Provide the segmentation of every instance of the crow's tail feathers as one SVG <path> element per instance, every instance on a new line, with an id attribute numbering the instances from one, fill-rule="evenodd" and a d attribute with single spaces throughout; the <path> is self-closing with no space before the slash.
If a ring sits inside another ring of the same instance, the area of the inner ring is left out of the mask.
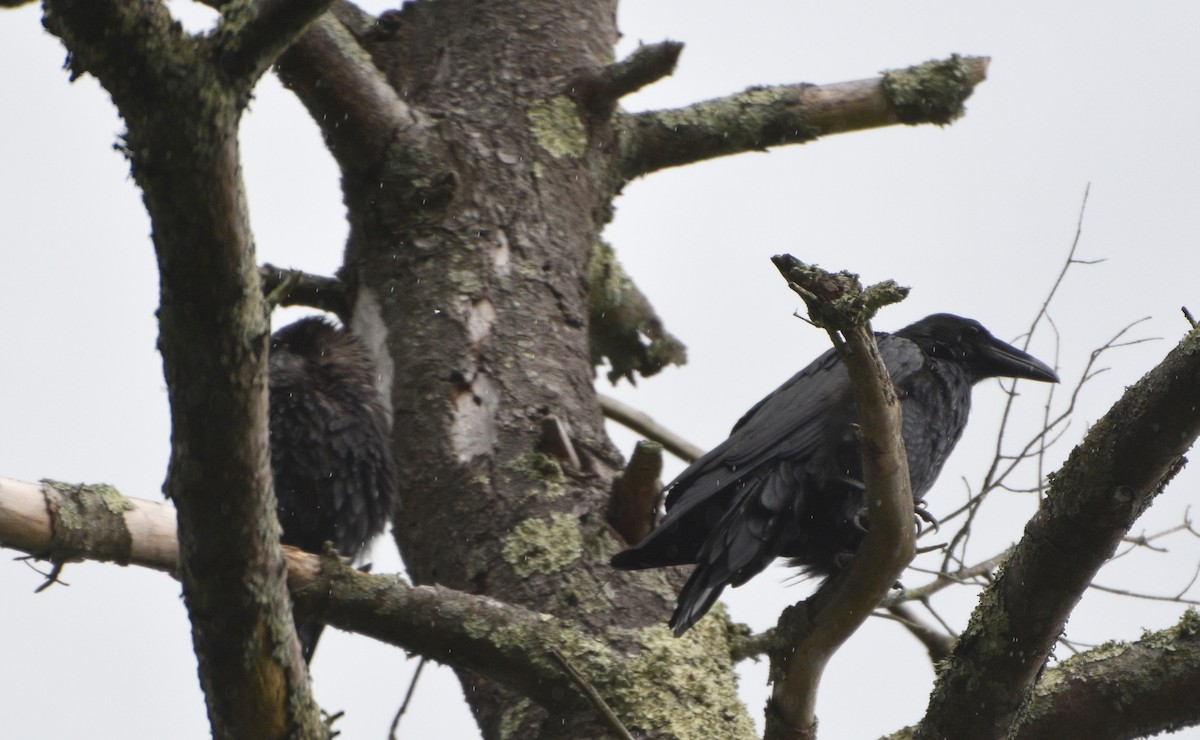
<path id="1" fill-rule="evenodd" d="M 778 467 L 762 478 L 753 478 L 745 481 L 739 491 L 736 503 L 715 526 L 698 553 L 698 563 L 678 597 L 677 608 L 669 623 L 677 636 L 687 630 L 711 608 L 726 586 L 738 587 L 763 570 L 776 558 L 795 525 L 795 511 L 802 501 L 802 492 L 786 467 Z"/>
<path id="2" fill-rule="evenodd" d="M 728 576 L 714 572 L 714 568 L 705 563 L 701 563 L 695 568 L 678 597 L 677 607 L 668 623 L 676 637 L 680 636 L 706 614 L 719 597 L 728 583 Z"/>
<path id="3" fill-rule="evenodd" d="M 324 628 L 324 624 L 317 622 L 297 622 L 295 626 L 297 635 L 301 645 L 303 658 L 307 664 L 311 663 L 311 659 L 315 651 L 316 646 Z"/>

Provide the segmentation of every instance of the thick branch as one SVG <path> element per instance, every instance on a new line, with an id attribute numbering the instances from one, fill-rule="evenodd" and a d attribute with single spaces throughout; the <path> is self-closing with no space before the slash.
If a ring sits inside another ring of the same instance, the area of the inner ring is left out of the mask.
<path id="1" fill-rule="evenodd" d="M 32 483 L 0 477 L 0 546 L 14 549 L 56 562 L 91 560 L 137 565 L 174 574 L 178 567 L 178 544 L 176 534 L 176 513 L 174 507 L 161 503 L 122 497 L 113 487 L 105 485 L 85 486 L 52 482 Z"/>
<path id="2" fill-rule="evenodd" d="M 82 3 L 47 1 L 45 5 L 43 22 L 48 31 L 61 38 L 70 52 L 67 62 L 73 78 L 88 72 L 101 81 L 123 113 L 144 106 L 143 94 L 166 83 L 161 77 L 164 66 L 156 64 L 160 59 L 177 59 L 192 53 L 194 46 L 178 26 L 162 2 L 129 3 L 106 0 Z"/>
<path id="3" fill-rule="evenodd" d="M 1025 740 L 1085 737 L 1094 739 L 1144 737 L 1185 726 L 1200 724 L 1200 704 L 1195 700 L 1200 688 L 1200 615 L 1189 609 L 1175 627 L 1146 635 L 1132 643 L 1107 644 L 1046 669 L 1010 738 Z"/>
<path id="4" fill-rule="evenodd" d="M 620 174 L 626 181 L 662 169 L 747 151 L 761 151 L 774 146 L 807 142 L 821 136 L 897 124 L 935 123 L 943 126 L 963 114 L 963 103 L 985 77 L 989 60 L 985 57 L 955 57 L 939 62 L 931 62 L 904 70 L 886 73 L 883 77 L 823 86 L 800 84 L 750 89 L 728 97 L 703 102 L 681 109 L 647 112 L 623 116 L 620 162 Z"/>
<path id="5" fill-rule="evenodd" d="M 254 2 L 231 2 L 223 5 L 221 21 L 211 37 L 221 68 L 231 77 L 239 80 L 244 89 L 250 90 L 257 80 L 304 31 L 309 25 L 329 8 L 334 0 L 259 0 Z"/>
<path id="6" fill-rule="evenodd" d="M 1090 432 L 1053 477 L 1049 494 L 994 583 L 985 591 L 970 623 L 938 678 L 926 717 L 916 732 L 918 737 L 998 737 L 1006 734 L 1072 610 L 1098 569 L 1113 553 L 1136 519 L 1181 466 L 1182 456 L 1200 433 L 1200 330 L 1192 330 L 1162 362 L 1131 387 Z"/>
<path id="7" fill-rule="evenodd" d="M 398 95 L 353 36 L 333 15 L 327 14 L 312 25 L 306 34 L 280 58 L 277 70 L 282 82 L 297 95 L 321 130 L 331 150 L 343 171 L 358 172 L 376 167 L 386 159 L 386 151 L 400 135 L 411 145 L 428 146 L 422 120 Z"/>
<path id="8" fill-rule="evenodd" d="M 556 619 L 486 598 L 439 587 L 413 587 L 393 575 L 370 575 L 348 567 L 336 555 L 322 557 L 285 546 L 287 578 L 298 612 L 340 628 L 361 634 L 510 685 L 549 706 L 586 699 L 581 695 L 564 694 L 559 688 L 571 685 L 551 655 L 555 649 L 589 666 L 593 662 L 580 652 L 609 652 L 602 644 L 585 639 Z M 109 485 L 83 486 L 47 482 L 31 483 L 0 477 L 0 545 L 56 562 L 95 560 L 136 565 L 175 574 L 179 557 L 174 508 L 167 504 L 125 497 Z"/>
<path id="9" fill-rule="evenodd" d="M 890 284 L 863 289 L 853 275 L 828 273 L 802 264 L 787 254 L 773 259 L 791 286 L 806 300 L 813 322 L 828 329 L 848 370 L 856 404 L 871 528 L 849 567 L 829 580 L 808 602 L 787 609 L 779 622 L 780 641 L 770 650 L 774 689 L 767 709 L 767 739 L 815 737 L 815 701 L 820 679 L 827 661 L 878 605 L 915 554 L 914 507 L 901 428 L 900 404 L 868 323 L 876 308 L 899 299 L 906 292 Z"/>
<path id="10" fill-rule="evenodd" d="M 597 657 L 610 655 L 610 649 L 603 643 L 584 636 L 561 620 L 493 599 L 437 586 L 412 586 L 394 575 L 371 575 L 351 568 L 334 555 L 319 557 L 288 548 L 289 583 L 299 613 L 343 630 L 358 633 L 457 668 L 464 669 L 507 686 L 553 709 L 575 704 L 581 707 L 589 700 L 552 657 L 555 649 L 570 658 L 573 664 L 596 669 Z"/>

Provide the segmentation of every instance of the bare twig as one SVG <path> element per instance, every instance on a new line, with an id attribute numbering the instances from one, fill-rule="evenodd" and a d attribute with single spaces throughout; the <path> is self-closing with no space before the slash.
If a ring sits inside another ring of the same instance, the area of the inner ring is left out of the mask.
<path id="1" fill-rule="evenodd" d="M 1123 589 L 1118 589 L 1101 585 L 1093 582 L 1089 584 L 1089 588 L 1102 592 L 1145 600 L 1178 603 L 1196 606 L 1200 606 L 1200 600 L 1186 599 L 1179 596 L 1163 596 L 1151 594 L 1147 594 Z M 1191 582 L 1195 581 L 1194 575 Z"/>
<path id="2" fill-rule="evenodd" d="M 606 395 L 598 393 L 597 397 L 604 415 L 653 441 L 660 443 L 664 448 L 684 461 L 690 463 L 703 456 L 704 450 L 659 424 L 646 414 Z"/>
<path id="3" fill-rule="evenodd" d="M 938 573 L 936 579 L 930 583 L 920 587 L 902 590 L 886 598 L 882 603 L 884 608 L 910 601 L 924 601 L 934 594 L 952 585 L 970 583 L 979 577 L 989 575 L 1011 555 L 1013 548 L 1011 547 L 1004 551 L 972 566 Z"/>
<path id="4" fill-rule="evenodd" d="M 422 671 L 426 664 L 427 658 L 421 657 L 412 677 L 404 699 L 395 716 L 391 724 L 389 731 L 389 740 L 396 740 L 396 734 L 401 718 L 405 713 L 410 703 L 415 692 L 415 689 Z"/>
<path id="5" fill-rule="evenodd" d="M 1180 532 L 1187 532 L 1200 538 L 1200 534 L 1193 527 L 1189 516 L 1190 508 L 1184 512 L 1184 521 L 1180 524 L 1150 535 L 1144 533 L 1134 536 L 1123 537 L 1123 542 L 1128 543 L 1130 547 L 1114 555 L 1110 561 L 1124 556 L 1140 548 L 1160 553 L 1168 553 L 1167 548 L 1153 545 L 1155 541 Z"/>
<path id="6" fill-rule="evenodd" d="M 1125 393 L 1093 426 L 1054 477 L 1053 490 L 1027 526 L 1021 541 L 983 598 L 938 676 L 935 690 L 939 696 L 914 734 L 917 738 L 1006 736 L 1071 612 L 1101 566 L 1112 556 L 1130 527 L 1179 470 L 1182 455 L 1200 434 L 1200 415 L 1189 412 L 1200 408 L 1200 386 L 1193 381 L 1200 369 L 1200 335 L 1194 330 Z M 1021 650 L 992 651 L 986 646 L 1021 645 Z M 973 707 L 971 712 L 955 711 L 964 706 Z"/>
<path id="7" fill-rule="evenodd" d="M 557 648 L 552 648 L 550 654 L 576 684 L 592 704 L 601 717 L 613 732 L 622 740 L 633 740 L 633 736 L 629 732 L 607 703 L 595 688 L 571 663 Z"/>
<path id="8" fill-rule="evenodd" d="M 549 707 L 572 701 L 580 705 L 588 698 L 571 688 L 564 697 L 560 671 L 536 657 L 565 644 L 586 651 L 605 650 L 603 645 L 583 637 L 569 622 L 485 597 L 436 586 L 412 586 L 393 575 L 368 575 L 348 566 L 335 554 L 319 556 L 284 546 L 289 591 L 298 614 L 379 640 L 508 685 Z M 123 496 L 110 486 L 69 486 L 19 481 L 0 477 L 0 545 L 54 560 L 98 560 L 137 565 L 174 574 L 179 562 L 174 506 Z M 47 506 L 48 495 L 69 498 L 72 508 Z"/>
<path id="9" fill-rule="evenodd" d="M 1076 407 L 1084 385 L 1106 369 L 1094 369 L 1098 361 L 1106 352 L 1117 348 L 1134 345 L 1153 340 L 1148 338 L 1121 341 L 1122 337 L 1134 327 L 1147 319 L 1143 318 L 1132 322 L 1121 329 L 1102 346 L 1092 351 L 1064 409 L 1056 416 L 1043 425 L 1043 429 L 1032 436 L 1016 454 L 1002 454 L 999 445 L 979 491 L 970 495 L 966 504 L 940 519 L 943 523 L 951 521 L 963 514 L 967 513 L 967 520 L 951 539 L 943 565 L 943 570 L 950 570 L 951 560 L 965 558 L 965 549 L 970 533 L 970 526 L 983 501 L 990 492 L 1005 485 L 1004 481 L 1026 460 L 1034 457 L 1059 438 Z M 1009 420 L 1005 415 L 998 437 L 1003 435 L 1003 428 Z"/>
<path id="10" fill-rule="evenodd" d="M 552 455 L 572 470 L 578 471 L 582 469 L 582 464 L 565 424 L 557 416 L 549 415 L 542 419 L 541 428 L 541 435 L 538 445 L 539 451 Z"/>
<path id="11" fill-rule="evenodd" d="M 770 628 L 760 633 L 751 633 L 746 625 L 737 625 L 745 630 L 740 634 L 731 635 L 731 658 L 735 663 L 748 659 L 757 660 L 771 648 L 776 637 L 776 628 Z"/>
<path id="12" fill-rule="evenodd" d="M 887 607 L 887 612 L 876 611 L 874 616 L 895 620 L 903 626 L 925 646 L 931 661 L 935 664 L 946 658 L 950 653 L 954 638 L 953 632 L 945 631 L 939 631 L 926 624 L 905 604 L 894 604 Z"/>

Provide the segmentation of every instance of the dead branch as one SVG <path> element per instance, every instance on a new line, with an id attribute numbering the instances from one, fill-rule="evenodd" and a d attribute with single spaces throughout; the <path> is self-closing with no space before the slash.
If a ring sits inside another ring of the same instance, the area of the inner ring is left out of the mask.
<path id="1" fill-rule="evenodd" d="M 935 664 L 949 656 L 955 637 L 952 632 L 935 629 L 921 620 L 906 604 L 895 604 L 887 607 L 888 614 L 876 612 L 877 616 L 894 619 L 904 627 L 925 646 L 931 661 Z"/>
<path id="2" fill-rule="evenodd" d="M 46 1 L 45 27 L 66 45 L 73 73 L 94 75 L 112 97 L 127 127 L 123 147 L 149 213 L 160 278 L 159 339 L 171 411 L 173 453 L 164 489 L 176 504 L 179 523 L 179 574 L 214 737 L 317 738 L 326 734 L 292 627 L 282 556 L 277 539 L 267 446 L 265 376 L 268 328 L 253 257 L 253 244 L 242 179 L 237 127 L 257 78 L 329 3 L 320 1 L 241 3 L 226 8 L 213 34 L 185 34 L 163 3 Z"/>
<path id="3" fill-rule="evenodd" d="M 268 263 L 258 267 L 264 294 L 270 296 L 278 292 L 277 298 L 271 303 L 281 306 L 304 306 L 316 308 L 335 314 L 345 323 L 349 320 L 351 313 L 350 301 L 344 284 L 338 278 L 316 275 L 288 268 L 280 268 Z"/>
<path id="4" fill-rule="evenodd" d="M 595 113 L 608 116 L 617 100 L 673 73 L 684 44 L 673 41 L 664 41 L 656 44 L 642 45 L 626 58 L 609 65 L 596 74 L 582 77 L 576 80 L 573 87 L 576 97 Z"/>
<path id="5" fill-rule="evenodd" d="M 612 397 L 597 393 L 597 398 L 605 416 L 642 435 L 648 439 L 662 445 L 664 449 L 672 453 L 685 462 L 690 463 L 703 456 L 704 450 L 686 440 L 659 424 L 646 414 Z"/>
<path id="6" fill-rule="evenodd" d="M 552 664 L 532 656 L 557 650 L 595 671 L 597 651 L 609 652 L 607 647 L 583 637 L 559 620 L 487 598 L 440 587 L 413 587 L 394 575 L 364 573 L 345 564 L 335 552 L 319 556 L 284 546 L 288 584 L 300 615 L 317 618 L 341 629 L 362 634 L 434 660 L 517 686 L 547 706 L 592 700 L 581 691 L 562 694 L 562 676 Z M 167 504 L 125 497 L 108 485 L 83 486 L 50 482 L 31 483 L 0 477 L 0 544 L 56 563 L 89 560 L 133 564 L 175 575 L 178 565 L 175 508 Z"/>
<path id="7" fill-rule="evenodd" d="M 597 366 L 607 359 L 610 365 L 608 379 L 614 384 L 623 376 L 634 384 L 636 375 L 651 377 L 669 365 L 683 365 L 686 361 L 686 347 L 666 329 L 650 302 L 625 271 L 610 244 L 598 239 L 592 249 L 586 270 L 586 278 L 588 285 L 589 343 L 592 365 Z"/>
<path id="8" fill-rule="evenodd" d="M 627 543 L 636 544 L 642 541 L 653 528 L 657 511 L 662 498 L 662 484 L 660 478 L 662 470 L 662 446 L 655 442 L 643 440 L 637 444 L 624 471 L 614 482 L 607 514 L 608 521 Z"/>
<path id="9" fill-rule="evenodd" d="M 1003 552 L 969 567 L 962 567 L 952 571 L 944 570 L 938 572 L 935 580 L 925 586 L 909 589 L 904 589 L 887 597 L 882 604 L 886 608 L 911 601 L 924 601 L 934 594 L 950 586 L 976 582 L 979 576 L 989 575 L 1011 555 L 1013 548 L 1008 548 Z"/>
<path id="10" fill-rule="evenodd" d="M 887 73 L 883 77 L 823 86 L 803 84 L 755 88 L 731 96 L 698 103 L 686 108 L 624 115 L 619 127 L 621 131 L 620 175 L 627 181 L 659 170 L 746 151 L 761 151 L 774 146 L 802 143 L 827 135 L 897 124 L 935 123 L 943 126 L 963 114 L 963 103 L 986 76 L 988 57 L 955 57 Z"/>

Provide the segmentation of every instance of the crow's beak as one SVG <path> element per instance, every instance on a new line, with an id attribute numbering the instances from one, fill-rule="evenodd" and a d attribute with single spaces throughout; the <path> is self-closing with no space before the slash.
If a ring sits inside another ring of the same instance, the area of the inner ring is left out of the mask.
<path id="1" fill-rule="evenodd" d="M 998 339 L 991 338 L 990 342 L 981 348 L 981 360 L 987 376 L 1021 378 L 1040 381 L 1057 383 L 1060 379 L 1051 367 L 1030 355 Z"/>

